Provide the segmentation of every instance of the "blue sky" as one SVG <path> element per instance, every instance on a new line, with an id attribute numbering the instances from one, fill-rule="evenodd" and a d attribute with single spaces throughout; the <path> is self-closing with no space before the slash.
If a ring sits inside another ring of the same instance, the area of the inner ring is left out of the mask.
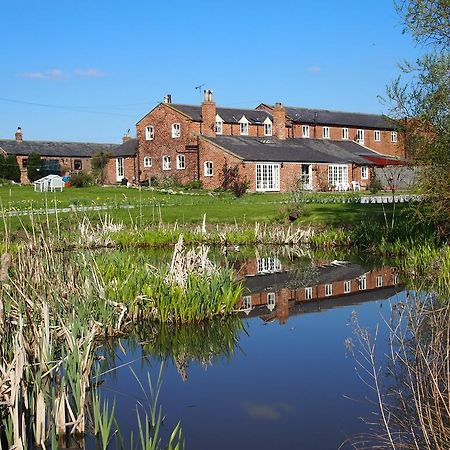
<path id="1" fill-rule="evenodd" d="M 405 59 L 414 60 L 420 53 L 408 35 L 402 34 L 402 27 L 391 0 L 363 1 L 345 0 L 313 1 L 299 0 L 243 2 L 231 1 L 167 1 L 41 0 L 0 0 L 1 25 L 0 30 L 0 139 L 11 138 L 17 126 L 23 127 L 24 139 L 99 142 L 118 142 L 129 127 L 133 134 L 136 121 L 155 106 L 169 92 L 174 102 L 199 104 L 201 97 L 195 87 L 202 84 L 214 91 L 216 103 L 223 106 L 254 107 L 261 102 L 271 103 L 280 101 L 288 105 L 379 113 L 387 111 L 376 96 L 384 94 L 386 85 L 399 74 L 397 63 Z"/>

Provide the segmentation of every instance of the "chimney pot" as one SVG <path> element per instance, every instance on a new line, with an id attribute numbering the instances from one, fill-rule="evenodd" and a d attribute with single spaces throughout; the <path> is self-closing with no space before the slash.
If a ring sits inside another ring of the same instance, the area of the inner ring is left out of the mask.
<path id="1" fill-rule="evenodd" d="M 123 143 L 124 143 L 130 140 L 131 138 L 130 134 L 129 133 L 125 133 L 122 138 Z"/>
<path id="2" fill-rule="evenodd" d="M 213 101 L 213 91 L 209 90 L 204 90 L 204 102 L 207 102 L 212 103 Z"/>
<path id="3" fill-rule="evenodd" d="M 169 104 L 173 103 L 172 102 L 171 94 L 167 94 L 164 98 L 164 103 Z"/>
<path id="4" fill-rule="evenodd" d="M 16 141 L 22 141 L 23 139 L 23 135 L 21 127 L 18 127 L 16 133 L 15 132 L 15 137 Z"/>

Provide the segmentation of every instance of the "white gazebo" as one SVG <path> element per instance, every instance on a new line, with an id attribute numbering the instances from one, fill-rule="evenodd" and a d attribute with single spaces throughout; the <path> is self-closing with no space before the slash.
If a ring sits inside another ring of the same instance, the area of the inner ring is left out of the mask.
<path id="1" fill-rule="evenodd" d="M 34 192 L 47 192 L 49 191 L 54 192 L 59 189 L 62 192 L 64 186 L 64 182 L 61 176 L 52 174 L 35 181 L 34 183 Z"/>

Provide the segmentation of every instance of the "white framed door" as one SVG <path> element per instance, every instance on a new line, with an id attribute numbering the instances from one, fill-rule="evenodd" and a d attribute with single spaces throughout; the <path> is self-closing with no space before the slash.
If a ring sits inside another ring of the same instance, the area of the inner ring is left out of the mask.
<path id="1" fill-rule="evenodd" d="M 303 190 L 312 190 L 312 165 L 310 164 L 302 164 L 301 167 L 301 186 Z"/>
<path id="2" fill-rule="evenodd" d="M 117 182 L 121 182 L 124 177 L 124 158 L 118 157 L 120 158 L 116 158 L 116 180 Z"/>

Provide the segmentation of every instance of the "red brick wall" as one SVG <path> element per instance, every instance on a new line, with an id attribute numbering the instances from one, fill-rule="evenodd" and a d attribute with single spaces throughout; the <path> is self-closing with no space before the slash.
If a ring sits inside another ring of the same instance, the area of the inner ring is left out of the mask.
<path id="1" fill-rule="evenodd" d="M 109 184 L 113 185 L 118 183 L 117 178 L 116 166 L 117 162 L 117 158 L 112 157 L 109 161 L 105 169 L 105 178 L 104 180 L 105 184 Z M 132 182 L 134 177 L 136 177 L 137 170 L 136 163 L 137 162 L 135 157 L 123 157 L 124 163 L 124 177 L 128 179 L 128 181 Z"/>
<path id="2" fill-rule="evenodd" d="M 168 105 L 164 104 L 160 104 L 146 116 L 138 122 L 136 127 L 138 143 L 138 165 L 140 172 L 140 180 L 146 180 L 152 177 L 162 178 L 169 176 L 176 177 L 182 184 L 197 179 L 197 153 L 192 150 L 186 150 L 186 146 L 197 146 L 197 138 L 194 133 L 200 133 L 200 123 L 192 121 L 185 116 Z M 176 169 L 176 156 L 179 154 L 185 154 L 185 169 Z M 180 123 L 181 127 L 181 134 L 179 138 L 172 138 L 172 123 Z M 154 126 L 154 140 L 146 140 L 145 131 L 146 126 Z M 163 170 L 162 167 L 163 156 L 171 156 L 171 166 L 170 170 Z M 144 168 L 144 156 L 152 157 L 152 168 Z"/>

